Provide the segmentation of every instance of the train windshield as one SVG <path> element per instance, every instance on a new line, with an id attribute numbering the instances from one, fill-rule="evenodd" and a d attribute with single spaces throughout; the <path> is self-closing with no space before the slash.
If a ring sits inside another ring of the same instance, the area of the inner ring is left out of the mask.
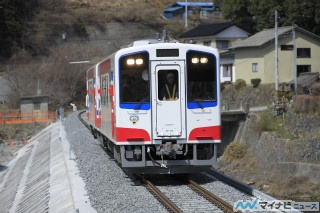
<path id="1" fill-rule="evenodd" d="M 189 51 L 187 54 L 187 102 L 193 102 L 197 103 L 202 102 L 216 102 L 217 98 L 217 80 L 216 59 L 213 54 L 196 51 Z"/>
<path id="2" fill-rule="evenodd" d="M 128 55 L 126 55 L 120 58 L 120 67 L 119 71 L 120 87 L 119 86 L 120 92 L 120 104 L 126 104 L 121 106 L 125 108 L 133 108 L 138 103 L 144 103 L 149 102 L 150 98 L 149 81 L 149 56 L 147 52 L 142 52 Z M 134 105 L 129 106 L 133 103 Z"/>

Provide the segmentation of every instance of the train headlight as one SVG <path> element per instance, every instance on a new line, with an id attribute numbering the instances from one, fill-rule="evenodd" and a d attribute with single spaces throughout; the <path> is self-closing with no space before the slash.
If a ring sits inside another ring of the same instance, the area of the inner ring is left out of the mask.
<path id="1" fill-rule="evenodd" d="M 142 65 L 143 63 L 143 59 L 139 58 L 141 59 L 136 59 L 135 62 L 137 65 Z"/>
<path id="2" fill-rule="evenodd" d="M 208 58 L 204 57 L 202 58 L 200 58 L 200 63 L 207 63 L 208 62 Z"/>
<path id="3" fill-rule="evenodd" d="M 135 64 L 135 60 L 133 59 L 127 59 L 127 65 L 134 65 Z"/>
<path id="4" fill-rule="evenodd" d="M 195 64 L 199 63 L 199 58 L 192 58 L 191 61 L 194 65 Z"/>

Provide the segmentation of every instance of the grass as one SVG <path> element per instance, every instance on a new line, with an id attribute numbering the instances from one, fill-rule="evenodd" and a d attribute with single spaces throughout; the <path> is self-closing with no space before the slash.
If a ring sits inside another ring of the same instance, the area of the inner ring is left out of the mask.
<path id="1" fill-rule="evenodd" d="M 286 115 L 274 117 L 269 111 L 263 111 L 258 114 L 259 117 L 254 128 L 255 131 L 259 132 L 268 131 L 273 132 L 278 136 L 281 138 L 290 140 L 299 139 L 299 137 L 298 136 L 291 133 L 286 129 L 285 124 Z"/>
<path id="2" fill-rule="evenodd" d="M 235 160 L 243 158 L 245 156 L 247 149 L 247 145 L 237 142 L 233 141 L 235 142 L 230 143 L 226 148 L 224 154 L 224 156 L 227 162 L 229 162 L 229 163 Z"/>
<path id="3" fill-rule="evenodd" d="M 46 127 L 48 125 L 45 123 L 33 123 L 31 124 L 16 124 L 4 125 L 0 125 L 0 143 L 3 142 L 11 140 L 11 139 L 16 140 L 23 140 L 23 138 L 26 138 L 27 139 L 31 137 Z"/>
<path id="4" fill-rule="evenodd" d="M 317 201 L 319 201 L 320 199 L 320 188 L 319 191 L 312 191 L 310 194 L 312 195 L 310 196 L 312 200 Z"/>

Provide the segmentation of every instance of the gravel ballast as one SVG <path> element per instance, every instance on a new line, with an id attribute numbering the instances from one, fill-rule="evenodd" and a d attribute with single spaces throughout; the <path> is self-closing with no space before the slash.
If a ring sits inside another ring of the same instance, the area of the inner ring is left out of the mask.
<path id="1" fill-rule="evenodd" d="M 163 205 L 157 201 L 150 192 L 130 175 L 128 175 L 118 166 L 113 158 L 101 146 L 98 140 L 94 139 L 88 129 L 82 124 L 78 118 L 78 112 L 75 112 L 64 121 L 65 129 L 69 138 L 71 148 L 75 156 L 71 157 L 76 161 L 81 175 L 86 185 L 86 189 L 92 205 L 96 210 L 98 212 L 167 212 Z"/>

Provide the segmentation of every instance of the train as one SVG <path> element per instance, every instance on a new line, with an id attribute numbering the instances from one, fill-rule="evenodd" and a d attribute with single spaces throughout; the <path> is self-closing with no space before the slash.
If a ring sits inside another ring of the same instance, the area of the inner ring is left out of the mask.
<path id="1" fill-rule="evenodd" d="M 221 141 L 220 83 L 219 74 L 219 54 L 217 48 L 179 42 L 171 38 L 165 33 L 153 39 L 139 40 L 121 48 L 90 68 L 86 72 L 86 118 L 93 136 L 99 139 L 103 146 L 110 150 L 112 155 L 121 168 L 130 173 L 151 174 L 169 174 L 201 172 L 209 169 L 217 162 L 217 150 Z"/>

